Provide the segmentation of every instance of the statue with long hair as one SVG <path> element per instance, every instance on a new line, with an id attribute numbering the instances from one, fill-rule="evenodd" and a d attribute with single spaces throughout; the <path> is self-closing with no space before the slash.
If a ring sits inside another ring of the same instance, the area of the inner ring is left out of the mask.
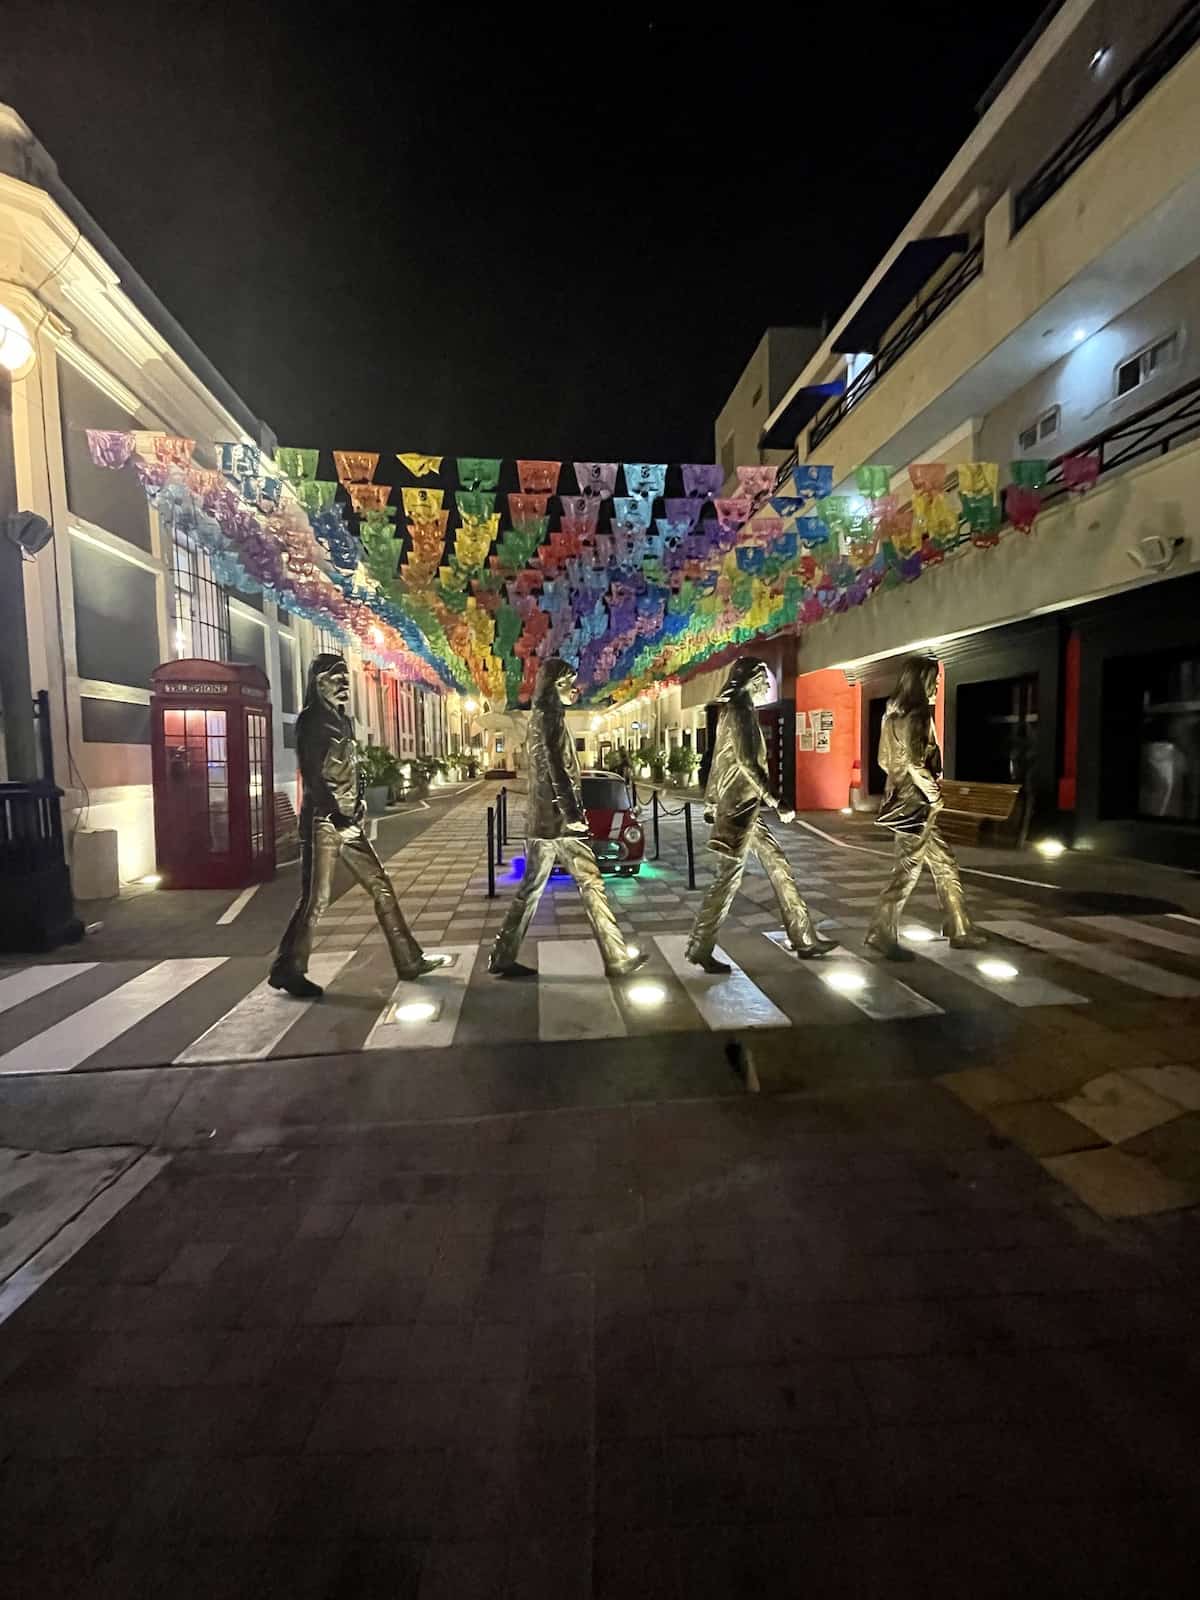
<path id="1" fill-rule="evenodd" d="M 306 976 L 315 930 L 329 903 L 336 864 L 341 858 L 371 897 L 399 978 L 412 979 L 443 965 L 441 958 L 426 957 L 408 927 L 387 874 L 363 828 L 365 782 L 360 771 L 352 721 L 346 710 L 350 692 L 349 670 L 343 656 L 326 652 L 315 657 L 308 670 L 304 705 L 296 721 L 296 751 L 304 791 L 299 822 L 302 854 L 300 899 L 283 936 L 268 979 L 271 986 L 300 999 L 319 999 L 323 989 Z"/>
<path id="2" fill-rule="evenodd" d="M 716 874 L 696 917 L 687 948 L 687 959 L 708 973 L 730 973 L 732 967 L 714 954 L 716 939 L 739 887 L 750 851 L 756 853 L 774 890 L 791 948 L 800 958 L 820 957 L 836 947 L 836 942 L 819 937 L 782 848 L 760 817 L 764 805 L 777 811 L 781 821 L 790 821 L 794 814 L 774 792 L 767 766 L 765 741 L 754 706 L 770 692 L 766 663 L 750 655 L 735 662 L 719 698 L 723 701 L 705 791 L 706 812 L 713 824 L 708 846 L 720 858 Z"/>
<path id="3" fill-rule="evenodd" d="M 913 955 L 900 944 L 898 922 L 925 865 L 932 874 L 942 913 L 942 930 L 954 948 L 971 949 L 984 947 L 987 937 L 970 922 L 956 859 L 936 823 L 942 804 L 940 780 L 943 766 L 933 716 L 938 684 L 938 662 L 932 657 L 912 656 L 903 663 L 895 693 L 888 702 L 882 724 L 878 760 L 888 779 L 876 823 L 894 832 L 895 864 L 864 942 L 891 960 L 913 960 Z"/>
<path id="4" fill-rule="evenodd" d="M 526 850 L 524 874 L 490 954 L 489 971 L 501 978 L 536 977 L 536 971 L 518 961 L 520 947 L 556 861 L 564 865 L 575 880 L 609 977 L 623 977 L 644 964 L 648 956 L 627 947 L 620 931 L 589 841 L 589 826 L 583 807 L 578 756 L 566 722 L 565 707 L 577 698 L 576 672 L 567 661 L 553 656 L 541 664 L 536 681 L 526 745 L 528 760 L 528 792 L 526 808 Z"/>

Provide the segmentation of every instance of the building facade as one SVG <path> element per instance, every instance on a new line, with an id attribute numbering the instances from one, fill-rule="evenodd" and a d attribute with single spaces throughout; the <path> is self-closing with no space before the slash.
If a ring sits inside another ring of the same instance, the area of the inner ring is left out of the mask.
<path id="1" fill-rule="evenodd" d="M 0 304 L 28 334 L 31 357 L 6 378 L 10 416 L 0 415 L 11 455 L 14 507 L 46 518 L 54 537 L 21 567 L 30 688 L 48 692 L 53 745 L 78 896 L 116 891 L 105 868 L 116 832 L 118 879 L 125 883 L 152 872 L 155 866 L 149 735 L 149 673 L 164 659 L 191 657 L 256 663 L 270 681 L 276 789 L 296 804 L 295 728 L 308 662 L 322 649 L 343 649 L 338 641 L 255 594 L 228 593 L 215 582 L 204 551 L 161 525 L 132 472 L 97 469 L 89 457 L 86 429 L 148 429 L 195 438 L 197 464 L 215 465 L 214 441 L 240 438 L 272 452 L 276 438 L 222 379 L 63 184 L 52 161 L 14 110 L 0 105 Z M 381 673 L 355 653 L 347 651 L 359 737 L 388 745 L 402 756 L 444 752 L 447 730 L 440 695 Z"/>
<path id="2" fill-rule="evenodd" d="M 962 781 L 1023 783 L 1033 795 L 1035 831 L 1061 833 L 1077 846 L 1200 866 L 1200 240 L 1200 5 L 1158 0 L 1130 8 L 1108 0 L 1066 0 L 1009 65 L 985 101 L 977 128 L 762 427 L 764 441 L 790 434 L 797 462 L 832 463 L 835 492 L 852 494 L 856 466 L 887 462 L 894 496 L 908 498 L 910 463 L 1000 462 L 1002 484 L 1022 459 L 1049 462 L 1043 509 L 1030 535 L 1006 527 L 995 549 L 962 548 L 920 577 L 804 629 L 795 649 L 795 708 L 832 714 L 827 749 L 796 749 L 796 803 L 803 809 L 844 806 L 856 786 L 867 804 L 884 784 L 876 759 L 880 716 L 905 654 L 929 650 L 943 661 L 942 718 L 947 774 Z M 1100 473 L 1086 494 L 1067 494 L 1057 463 L 1076 453 L 1096 454 Z"/>

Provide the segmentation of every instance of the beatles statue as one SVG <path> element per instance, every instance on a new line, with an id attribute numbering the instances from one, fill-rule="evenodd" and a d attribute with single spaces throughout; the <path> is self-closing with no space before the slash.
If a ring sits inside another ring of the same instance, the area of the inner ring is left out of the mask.
<path id="1" fill-rule="evenodd" d="M 298 998 L 316 999 L 323 991 L 305 975 L 315 930 L 330 901 L 335 865 L 340 857 L 371 896 L 381 928 L 385 934 L 398 978 L 416 978 L 443 965 L 441 958 L 426 957 L 407 926 L 389 878 L 363 828 L 365 784 L 359 771 L 352 719 L 345 712 L 351 687 L 346 661 L 338 654 L 320 654 L 310 663 L 304 705 L 296 721 L 296 748 L 303 789 L 300 825 L 302 872 L 300 899 L 283 936 L 268 980 L 271 986 Z"/>
<path id="2" fill-rule="evenodd" d="M 793 814 L 775 794 L 767 768 L 765 740 L 755 712 L 755 703 L 765 698 L 770 688 L 766 666 L 759 658 L 746 656 L 735 662 L 719 698 L 725 703 L 718 722 L 714 751 L 705 791 L 706 818 L 713 823 L 708 848 L 720 857 L 716 875 L 698 912 L 687 947 L 687 959 L 711 974 L 729 973 L 732 968 L 713 954 L 718 932 L 731 907 L 751 850 L 759 857 L 774 890 L 791 948 L 801 958 L 820 957 L 836 947 L 836 942 L 818 937 L 808 908 L 797 887 L 784 852 L 759 815 L 764 805 L 778 811 L 782 821 L 790 821 Z"/>
<path id="3" fill-rule="evenodd" d="M 956 861 L 936 822 L 941 806 L 941 759 L 932 710 L 937 694 L 938 662 L 930 657 L 914 656 L 904 662 L 895 694 L 888 702 L 882 724 L 878 759 L 888 778 L 877 824 L 894 831 L 895 864 L 864 942 L 890 960 L 911 960 L 914 956 L 899 943 L 898 919 L 926 864 L 930 869 L 941 908 L 943 929 L 953 948 L 972 949 L 986 945 L 986 936 L 971 924 Z"/>
<path id="4" fill-rule="evenodd" d="M 522 942 L 555 863 L 561 863 L 574 877 L 609 977 L 626 976 L 645 963 L 648 954 L 629 950 L 619 929 L 589 839 L 589 828 L 582 802 L 578 756 L 566 722 L 565 707 L 577 698 L 576 673 L 569 663 L 555 656 L 544 661 L 537 676 L 526 745 L 528 759 L 525 870 L 490 955 L 489 970 L 499 978 L 535 977 L 535 971 L 517 960 Z"/>

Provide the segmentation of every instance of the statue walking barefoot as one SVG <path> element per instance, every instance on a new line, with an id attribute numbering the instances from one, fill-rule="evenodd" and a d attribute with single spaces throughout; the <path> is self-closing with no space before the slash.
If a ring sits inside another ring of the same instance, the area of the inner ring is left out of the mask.
<path id="1" fill-rule="evenodd" d="M 370 894 L 399 978 L 416 978 L 445 964 L 440 958 L 426 956 L 408 928 L 385 869 L 363 829 L 365 805 L 352 721 L 346 711 L 350 690 L 349 669 L 340 654 L 320 654 L 310 664 L 303 708 L 296 721 L 296 750 L 304 790 L 299 825 L 302 850 L 301 898 L 285 931 L 268 979 L 271 986 L 298 998 L 317 999 L 324 991 L 305 975 L 316 928 L 329 903 L 335 867 L 340 857 Z"/>
<path id="2" fill-rule="evenodd" d="M 712 762 L 705 792 L 706 812 L 713 824 L 708 847 L 722 859 L 694 922 L 686 952 L 688 960 L 710 973 L 723 974 L 733 969 L 714 955 L 715 942 L 740 884 L 749 852 L 756 853 L 771 882 L 792 950 L 802 958 L 820 957 L 836 947 L 836 942 L 819 937 L 781 846 L 760 818 L 763 805 L 776 809 L 784 822 L 795 816 L 773 792 L 766 762 L 766 744 L 753 707 L 770 692 L 766 665 L 756 657 L 742 657 L 734 664 L 720 697 L 726 703 L 719 719 Z"/>
<path id="3" fill-rule="evenodd" d="M 937 699 L 938 663 L 932 657 L 914 656 L 904 662 L 895 694 L 888 703 L 882 723 L 878 759 L 888 778 L 877 824 L 892 830 L 895 838 L 895 864 L 864 942 L 891 960 L 912 960 L 914 956 L 899 943 L 898 920 L 925 865 L 931 870 L 942 913 L 942 930 L 954 948 L 982 948 L 987 937 L 970 922 L 956 859 L 936 823 L 942 804 L 940 782 L 942 766 L 932 709 Z"/>
<path id="4" fill-rule="evenodd" d="M 567 661 L 554 657 L 545 660 L 538 672 L 527 739 L 528 773 L 525 870 L 490 955 L 489 970 L 500 978 L 536 977 L 535 970 L 518 962 L 519 949 L 555 863 L 560 861 L 574 877 L 609 977 L 626 976 L 647 961 L 647 953 L 629 951 L 619 929 L 588 837 L 589 827 L 583 808 L 578 757 L 565 720 L 565 706 L 577 698 L 576 673 Z"/>

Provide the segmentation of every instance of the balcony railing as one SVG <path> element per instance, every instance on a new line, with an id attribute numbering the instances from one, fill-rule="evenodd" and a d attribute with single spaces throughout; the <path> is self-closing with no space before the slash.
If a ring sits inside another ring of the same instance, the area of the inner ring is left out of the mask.
<path id="1" fill-rule="evenodd" d="M 962 257 L 953 270 L 878 351 L 871 362 L 847 388 L 815 418 L 808 435 L 808 452 L 809 458 L 845 416 L 906 353 L 983 270 L 983 242 L 979 239 Z"/>
<path id="2" fill-rule="evenodd" d="M 1192 0 L 1156 40 L 1119 79 L 1067 140 L 1049 157 L 1014 198 L 1013 233 L 1018 232 L 1069 179 L 1149 93 L 1200 40 L 1200 0 Z"/>
<path id="3" fill-rule="evenodd" d="M 1200 436 L 1200 379 L 1195 379 L 1067 452 L 1068 456 L 1099 455 L 1099 476 L 1131 465 L 1145 458 L 1164 455 L 1177 446 Z M 1063 480 L 1062 456 L 1049 463 L 1041 494 L 1043 504 L 1053 503 L 1070 492 Z"/>

